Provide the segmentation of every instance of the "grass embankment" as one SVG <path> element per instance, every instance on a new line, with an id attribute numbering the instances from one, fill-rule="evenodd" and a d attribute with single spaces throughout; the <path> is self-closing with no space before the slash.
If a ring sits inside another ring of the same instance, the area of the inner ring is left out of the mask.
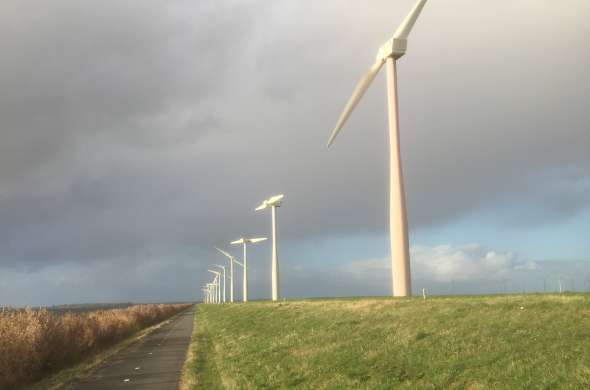
<path id="1" fill-rule="evenodd" d="M 61 369 L 71 366 L 108 348 L 143 329 L 162 321 L 188 307 L 190 305 L 139 305 L 124 309 L 103 310 L 79 314 L 69 313 L 57 315 L 46 310 L 0 310 L 0 389 L 15 389 L 51 374 Z"/>
<path id="2" fill-rule="evenodd" d="M 337 389 L 346 388 L 386 389 L 395 388 L 420 389 L 583 389 L 590 388 L 590 295 L 525 295 L 482 297 L 454 297 L 398 299 L 383 298 L 369 299 L 293 301 L 273 304 L 269 302 L 227 305 L 199 305 L 196 312 L 192 351 L 193 358 L 187 363 L 185 377 L 193 388 L 229 388 L 252 389 L 277 388 Z"/>

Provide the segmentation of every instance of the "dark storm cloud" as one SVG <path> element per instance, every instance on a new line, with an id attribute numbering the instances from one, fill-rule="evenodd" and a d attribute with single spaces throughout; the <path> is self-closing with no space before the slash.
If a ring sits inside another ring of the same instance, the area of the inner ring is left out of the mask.
<path id="1" fill-rule="evenodd" d="M 82 264 L 138 258 L 155 246 L 168 248 L 171 259 L 192 245 L 213 256 L 209 248 L 245 234 L 268 232 L 268 215 L 252 211 L 263 198 L 282 191 L 288 195 L 279 215 L 283 239 L 321 239 L 328 236 L 382 233 L 386 228 L 387 142 L 384 75 L 380 75 L 330 151 L 325 149 L 326 138 L 359 76 L 369 67 L 380 44 L 388 38 L 413 1 L 367 3 L 359 1 L 342 2 L 124 1 L 79 2 L 66 0 L 53 2 L 5 1 L 0 4 L 0 88 L 1 141 L 0 146 L 0 230 L 1 266 L 39 270 L 60 263 Z M 573 216 L 588 205 L 588 166 L 590 162 L 590 107 L 587 39 L 590 29 L 584 17 L 590 10 L 588 2 L 576 1 L 565 7 L 554 2 L 472 2 L 429 2 L 410 39 L 408 55 L 399 62 L 399 83 L 403 152 L 411 227 L 416 228 L 446 223 L 474 211 L 528 204 L 516 218 L 524 226 Z"/>

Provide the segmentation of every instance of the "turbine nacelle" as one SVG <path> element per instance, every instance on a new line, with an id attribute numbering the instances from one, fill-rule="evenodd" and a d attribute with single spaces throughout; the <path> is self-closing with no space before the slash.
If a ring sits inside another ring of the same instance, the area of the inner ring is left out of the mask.
<path id="1" fill-rule="evenodd" d="M 395 59 L 402 57 L 405 53 L 407 48 L 407 38 L 423 8 L 427 0 L 418 0 L 413 8 L 395 32 L 392 38 L 385 43 L 379 50 L 376 60 L 385 62 L 387 58 L 392 57 Z"/>
<path id="2" fill-rule="evenodd" d="M 260 238 L 241 238 L 237 240 L 230 242 L 230 244 L 235 245 L 247 243 L 255 243 L 266 240 L 268 239 L 266 237 L 262 237 Z"/>
<path id="3" fill-rule="evenodd" d="M 376 61 L 380 61 L 385 62 L 387 58 L 392 57 L 396 60 L 400 58 L 405 54 L 407 47 L 407 39 L 403 38 L 397 38 L 393 37 L 382 45 L 378 52 L 376 57 Z"/>
<path id="4" fill-rule="evenodd" d="M 363 96 L 377 75 L 379 71 L 388 58 L 398 59 L 405 54 L 407 47 L 407 38 L 415 23 L 427 0 L 418 0 L 413 8 L 389 40 L 382 45 L 377 54 L 376 61 L 365 74 L 361 77 L 338 120 L 328 140 L 327 145 L 329 147 L 337 136 L 352 112 Z"/>
<path id="5" fill-rule="evenodd" d="M 276 195 L 271 197 L 268 199 L 263 201 L 260 206 L 259 206 L 254 210 L 257 211 L 270 207 L 274 206 L 275 207 L 280 207 L 280 206 L 282 202 L 281 201 L 285 195 L 281 194 L 280 195 Z"/>

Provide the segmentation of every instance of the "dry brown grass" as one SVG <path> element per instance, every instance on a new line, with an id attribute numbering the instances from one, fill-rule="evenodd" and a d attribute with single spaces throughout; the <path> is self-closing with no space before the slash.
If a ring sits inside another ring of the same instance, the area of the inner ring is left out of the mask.
<path id="1" fill-rule="evenodd" d="M 36 310 L 28 309 L 16 311 L 3 309 L 0 314 L 0 389 L 13 389 L 41 378 L 46 375 L 73 364 L 114 344 L 142 329 L 166 319 L 188 307 L 188 305 L 139 305 L 124 309 L 103 310 L 79 314 L 68 313 L 63 315 L 57 315 L 45 310 Z"/>

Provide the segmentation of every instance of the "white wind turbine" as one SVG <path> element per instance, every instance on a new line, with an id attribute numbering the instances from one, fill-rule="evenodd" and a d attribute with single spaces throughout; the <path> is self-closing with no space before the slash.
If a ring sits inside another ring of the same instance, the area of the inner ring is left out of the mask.
<path id="1" fill-rule="evenodd" d="M 205 300 L 204 302 L 208 304 L 211 303 L 211 292 L 209 284 L 206 284 L 204 288 L 205 296 Z"/>
<path id="2" fill-rule="evenodd" d="M 206 287 L 202 287 L 201 290 L 203 294 L 202 297 L 202 301 L 203 303 L 207 303 L 207 289 Z"/>
<path id="3" fill-rule="evenodd" d="M 222 289 L 223 303 L 226 303 L 226 267 L 221 265 L 215 264 L 214 266 L 218 267 L 218 268 L 222 269 L 223 279 L 223 287 Z"/>
<path id="4" fill-rule="evenodd" d="M 220 279 L 221 273 L 217 271 L 211 270 L 207 270 L 210 272 L 214 274 L 215 274 L 214 283 L 216 291 L 216 303 L 221 303 L 221 296 L 220 283 Z"/>
<path id="5" fill-rule="evenodd" d="M 400 153 L 396 61 L 405 54 L 408 36 L 427 0 L 418 0 L 415 6 L 392 36 L 379 50 L 375 62 L 358 83 L 328 140 L 328 146 L 330 146 L 355 107 L 369 87 L 383 65 L 386 64 L 387 74 L 387 83 L 390 150 L 390 237 L 392 269 L 393 296 L 411 296 L 411 279 L 407 219 L 402 167 Z"/>
<path id="6" fill-rule="evenodd" d="M 266 236 L 261 238 L 241 238 L 237 240 L 230 243 L 234 245 L 243 244 L 243 302 L 248 302 L 248 285 L 247 262 L 247 243 L 256 243 L 262 241 L 267 240 Z"/>
<path id="7" fill-rule="evenodd" d="M 213 283 L 207 283 L 207 284 L 209 295 L 208 303 L 215 303 L 214 285 Z"/>
<path id="8" fill-rule="evenodd" d="M 230 254 L 227 252 L 220 249 L 216 247 L 218 251 L 229 259 L 230 267 L 230 302 L 233 303 L 234 301 L 234 278 L 233 263 L 235 262 L 241 265 L 235 258 L 235 257 Z"/>
<path id="9" fill-rule="evenodd" d="M 276 235 L 277 237 L 276 228 L 276 208 L 281 206 L 284 195 L 282 194 L 273 196 L 268 199 L 263 201 L 260 206 L 255 209 L 256 211 L 271 207 L 272 213 L 272 256 L 271 260 L 272 288 L 272 300 L 277 302 L 279 295 L 279 274 L 277 242 Z"/>

